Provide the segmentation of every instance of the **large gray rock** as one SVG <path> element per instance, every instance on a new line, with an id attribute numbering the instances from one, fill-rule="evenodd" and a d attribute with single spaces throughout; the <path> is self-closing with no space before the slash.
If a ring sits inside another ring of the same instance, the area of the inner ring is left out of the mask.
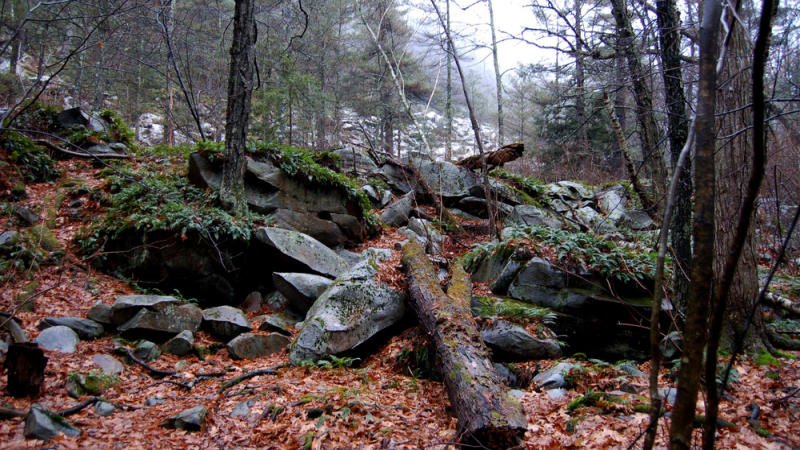
<path id="1" fill-rule="evenodd" d="M 212 335 L 225 340 L 231 339 L 241 334 L 253 330 L 247 318 L 240 309 L 225 305 L 206 309 L 202 311 L 203 321 L 203 325 Z"/>
<path id="2" fill-rule="evenodd" d="M 639 210 L 629 210 L 624 213 L 622 220 L 622 224 L 632 230 L 638 231 L 653 229 L 655 227 L 655 223 L 646 212 Z"/>
<path id="3" fill-rule="evenodd" d="M 311 272 L 334 278 L 345 272 L 348 266 L 346 262 L 331 249 L 312 237 L 295 231 L 272 227 L 262 227 L 256 230 L 255 235 L 257 240 L 278 252 L 296 266 L 304 267 Z"/>
<path id="4" fill-rule="evenodd" d="M 408 221 L 412 210 L 414 206 L 414 200 L 415 196 L 414 192 L 410 192 L 391 204 L 381 213 L 380 218 L 383 223 L 390 226 L 397 227 L 405 225 Z"/>
<path id="5" fill-rule="evenodd" d="M 375 161 L 366 149 L 349 146 L 348 147 L 332 150 L 341 157 L 341 170 L 348 175 L 357 175 L 363 177 L 367 177 L 380 171 Z"/>
<path id="6" fill-rule="evenodd" d="M 557 342 L 549 339 L 540 339 L 531 335 L 522 326 L 503 320 L 495 320 L 488 327 L 481 331 L 481 336 L 483 340 L 493 351 L 496 357 L 521 360 L 544 359 L 553 359 L 561 356 L 561 349 Z"/>
<path id="7" fill-rule="evenodd" d="M 582 184 L 571 181 L 561 181 L 552 183 L 545 186 L 546 193 L 555 198 L 578 200 L 587 200 L 592 198 L 593 194 L 591 190 Z"/>
<path id="8" fill-rule="evenodd" d="M 117 328 L 127 338 L 143 338 L 158 341 L 166 340 L 185 330 L 193 332 L 198 330 L 203 319 L 203 313 L 198 306 L 190 304 L 179 305 L 174 303 L 159 304 L 155 309 L 141 309 L 129 320 Z"/>
<path id="9" fill-rule="evenodd" d="M 627 199 L 625 187 L 621 185 L 615 185 L 597 194 L 596 199 L 599 209 L 606 215 L 606 219 L 614 226 L 618 225 L 627 210 Z"/>
<path id="10" fill-rule="evenodd" d="M 117 297 L 114 303 L 111 307 L 111 318 L 113 323 L 117 325 L 125 323 L 138 313 L 142 309 L 156 310 L 167 305 L 177 305 L 178 301 L 175 297 L 169 296 L 147 295 L 126 295 Z"/>
<path id="11" fill-rule="evenodd" d="M 173 416 L 162 422 L 162 426 L 166 428 L 171 428 L 189 431 L 199 431 L 202 427 L 208 409 L 203 406 L 197 406 L 183 411 Z"/>
<path id="12" fill-rule="evenodd" d="M 416 183 L 415 176 L 408 168 L 390 161 L 386 161 L 381 167 L 381 172 L 382 178 L 391 188 L 394 193 L 402 195 L 413 191 Z"/>
<path id="13" fill-rule="evenodd" d="M 307 359 L 317 360 L 327 355 L 336 354 L 352 349 L 366 341 L 380 331 L 398 322 L 404 316 L 406 309 L 404 295 L 378 282 L 375 278 L 377 271 L 377 264 L 371 259 L 358 264 L 350 271 L 337 279 L 317 300 L 309 311 L 301 328 L 290 348 L 290 360 L 295 363 Z"/>
<path id="14" fill-rule="evenodd" d="M 514 224 L 534 226 L 544 226 L 559 229 L 564 227 L 563 222 L 551 213 L 543 209 L 533 205 L 516 205 L 506 220 L 507 225 Z"/>
<path id="15" fill-rule="evenodd" d="M 56 351 L 64 353 L 74 353 L 80 340 L 78 335 L 71 329 L 65 326 L 54 326 L 44 330 L 36 337 L 35 341 L 42 349 L 50 351 Z"/>
<path id="16" fill-rule="evenodd" d="M 445 161 L 435 161 L 417 160 L 417 168 L 420 176 L 434 192 L 440 195 L 445 199 L 456 199 L 478 194 L 482 193 L 481 183 L 479 175 L 470 170 Z"/>
<path id="17" fill-rule="evenodd" d="M 90 116 L 79 107 L 73 107 L 75 108 L 66 109 L 60 112 L 56 117 L 58 123 L 63 129 L 78 128 L 83 128 L 89 126 L 90 122 Z"/>
<path id="18" fill-rule="evenodd" d="M 522 270 L 518 272 L 516 277 L 509 287 L 509 295 L 520 300 L 527 300 L 539 295 L 540 288 L 559 289 L 565 287 L 567 279 L 566 274 L 559 269 L 554 267 L 550 262 L 545 259 L 538 257 L 534 257 L 527 262 Z M 535 293 L 528 294 L 527 290 L 536 291 Z"/>
<path id="19" fill-rule="evenodd" d="M 289 307 L 293 310 L 305 314 L 314 302 L 319 296 L 333 281 L 330 279 L 319 275 L 299 273 L 285 273 L 275 272 L 272 276 L 276 288 L 289 302 Z"/>
<path id="20" fill-rule="evenodd" d="M 103 325 L 91 320 L 79 317 L 47 317 L 42 320 L 39 325 L 39 329 L 43 329 L 55 326 L 65 326 L 76 332 L 81 339 L 92 339 L 97 338 L 103 335 L 105 331 Z"/>
<path id="21" fill-rule="evenodd" d="M 227 347 L 230 356 L 235 359 L 253 359 L 265 356 L 282 351 L 289 345 L 290 341 L 288 337 L 279 333 L 271 333 L 266 335 L 250 333 L 243 333 L 228 342 Z"/>
<path id="22" fill-rule="evenodd" d="M 87 311 L 86 316 L 89 319 L 105 326 L 114 325 L 112 318 L 112 309 L 110 305 L 106 305 L 101 303 L 96 303 Z"/>
<path id="23" fill-rule="evenodd" d="M 56 437 L 62 434 L 73 437 L 80 436 L 80 431 L 72 426 L 62 417 L 42 407 L 41 405 L 34 403 L 26 417 L 23 434 L 28 439 L 35 439 L 47 441 Z"/>

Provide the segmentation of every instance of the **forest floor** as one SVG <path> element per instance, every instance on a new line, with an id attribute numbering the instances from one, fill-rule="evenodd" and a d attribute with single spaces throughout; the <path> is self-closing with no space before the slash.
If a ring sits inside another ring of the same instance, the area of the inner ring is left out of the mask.
<path id="1" fill-rule="evenodd" d="M 290 367 L 286 352 L 255 360 L 232 360 L 224 349 L 203 358 L 163 355 L 151 364 L 157 368 L 178 372 L 175 378 L 154 379 L 140 365 L 128 365 L 102 398 L 118 407 L 111 417 L 100 417 L 91 406 L 68 418 L 82 433 L 77 437 L 59 437 L 46 443 L 23 438 L 23 418 L 0 420 L 0 448 L 308 448 L 448 448 L 456 438 L 456 425 L 443 383 L 405 375 L 397 356 L 425 338 L 415 325 L 388 340 L 372 355 L 355 368 Z M 91 164 L 78 161 L 60 161 L 65 176 L 56 182 L 28 185 L 28 198 L 19 203 L 39 212 L 66 251 L 59 263 L 30 271 L 0 285 L 0 311 L 15 311 L 29 337 L 36 337 L 39 320 L 51 316 L 83 316 L 96 301 L 111 305 L 117 295 L 135 293 L 132 285 L 100 272 L 76 255 L 72 238 L 83 224 L 69 216 L 62 193 L 64 180 L 79 180 L 89 188 L 100 183 Z M 647 379 L 622 375 L 614 366 L 592 361 L 565 359 L 588 367 L 562 398 L 553 399 L 532 385 L 518 392 L 529 421 L 524 448 L 637 448 L 648 419 L 645 413 L 635 411 L 632 404 L 603 402 L 569 411 L 568 405 L 588 391 L 609 392 L 633 386 L 640 396 L 647 396 Z M 800 448 L 800 352 L 761 364 L 746 356 L 736 366 L 737 380 L 730 387 L 720 407 L 721 417 L 732 424 L 719 430 L 718 448 Z M 49 360 L 43 392 L 37 399 L 17 399 L 0 393 L 0 405 L 26 411 L 34 401 L 55 412 L 79 403 L 68 396 L 64 385 L 70 373 L 96 370 L 91 356 L 113 353 L 112 336 L 90 341 L 81 341 L 75 354 L 45 352 Z M 205 423 L 199 432 L 165 429 L 160 423 L 177 412 L 199 405 L 209 408 Z M 277 366 L 277 374 L 257 376 L 220 392 L 222 383 L 250 371 Z M 398 255 L 383 266 L 383 278 L 394 283 L 402 283 Z M 393 249 L 398 237 L 387 233 L 367 245 Z M 545 370 L 557 361 L 544 360 L 517 364 L 522 370 Z M 670 419 L 660 420 L 657 445 L 664 448 Z M 199 331 L 195 343 L 212 348 L 215 340 Z M 660 378 L 664 386 L 675 386 L 666 369 Z M 756 422 L 748 421 L 754 404 L 761 410 Z M 0 229 L 8 229 L 9 217 L 1 216 Z M 648 362 L 637 365 L 646 374 Z M 5 380 L 5 371 L 0 369 L 0 379 Z"/>

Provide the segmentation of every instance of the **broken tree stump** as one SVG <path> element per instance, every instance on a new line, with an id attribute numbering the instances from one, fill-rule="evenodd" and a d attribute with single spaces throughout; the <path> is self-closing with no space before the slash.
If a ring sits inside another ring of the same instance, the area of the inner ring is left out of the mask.
<path id="1" fill-rule="evenodd" d="M 44 380 L 44 372 L 48 359 L 44 354 L 43 350 L 34 343 L 27 342 L 25 343 L 15 343 L 10 346 L 6 357 L 5 364 L 8 379 L 7 386 L 7 391 L 11 396 L 16 397 L 35 396 L 39 394 Z"/>
<path id="2" fill-rule="evenodd" d="M 403 264 L 407 275 L 411 302 L 421 324 L 434 343 L 436 354 L 453 409 L 458 419 L 458 434 L 462 443 L 467 444 L 472 443 L 480 448 L 507 448 L 520 444 L 527 427 L 527 419 L 520 403 L 510 394 L 496 373 L 470 310 L 470 298 L 471 284 L 465 271 L 459 266 L 453 268 L 450 287 L 447 294 L 442 291 L 432 265 L 421 246 L 412 239 L 403 248 Z"/>
<path id="3" fill-rule="evenodd" d="M 512 143 L 501 147 L 496 150 L 479 155 L 470 156 L 457 162 L 457 165 L 473 170 L 480 169 L 487 165 L 488 170 L 497 167 L 502 167 L 505 163 L 513 161 L 521 157 L 524 151 L 524 143 Z"/>

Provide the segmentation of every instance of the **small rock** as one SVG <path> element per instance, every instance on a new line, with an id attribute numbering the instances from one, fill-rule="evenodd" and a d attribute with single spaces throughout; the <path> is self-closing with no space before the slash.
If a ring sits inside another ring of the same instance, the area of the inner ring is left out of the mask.
<path id="1" fill-rule="evenodd" d="M 242 333 L 252 330 L 252 328 L 246 317 L 242 311 L 231 306 L 225 305 L 206 309 L 202 312 L 203 318 L 203 324 L 209 331 L 213 335 L 224 340 L 228 340 L 237 336 Z"/>
<path id="2" fill-rule="evenodd" d="M 274 331 L 289 336 L 291 336 L 293 329 L 301 319 L 301 318 L 287 311 L 281 313 L 259 316 L 261 323 L 258 328 L 261 331 Z"/>
<path id="3" fill-rule="evenodd" d="M 154 343 L 146 340 L 142 340 L 137 343 L 136 347 L 133 352 L 138 358 L 145 362 L 149 362 L 155 360 L 161 355 L 161 351 L 158 346 Z"/>
<path id="4" fill-rule="evenodd" d="M 37 337 L 35 341 L 43 350 L 56 351 L 64 353 L 74 353 L 80 340 L 77 334 L 71 329 L 65 326 L 56 326 L 43 330 Z"/>
<path id="5" fill-rule="evenodd" d="M 81 432 L 70 425 L 68 421 L 62 417 L 44 408 L 38 404 L 33 404 L 25 420 L 24 431 L 25 438 L 30 439 L 37 439 L 47 441 L 56 437 L 62 434 L 73 437 L 78 436 Z"/>
<path id="6" fill-rule="evenodd" d="M 150 397 L 145 400 L 144 405 L 147 406 L 154 406 L 163 404 L 167 401 L 164 398 L 160 397 Z"/>
<path id="7" fill-rule="evenodd" d="M 184 356 L 188 354 L 192 351 L 194 343 L 194 337 L 192 332 L 188 330 L 184 330 L 174 337 L 166 342 L 162 346 L 162 351 L 179 356 Z"/>
<path id="8" fill-rule="evenodd" d="M 236 405 L 231 413 L 231 417 L 247 417 L 250 413 L 250 408 L 255 403 L 255 399 L 248 399 Z"/>
<path id="9" fill-rule="evenodd" d="M 15 242 L 19 233 L 15 231 L 4 231 L 0 233 L 0 248 L 7 246 L 9 246 Z"/>
<path id="10" fill-rule="evenodd" d="M 324 414 L 324 410 L 321 408 L 312 408 L 307 411 L 307 417 L 309 420 L 318 418 Z"/>
<path id="11" fill-rule="evenodd" d="M 316 299 L 324 292 L 326 288 L 332 284 L 333 280 L 323 276 L 303 273 L 284 273 L 276 272 L 271 275 L 276 288 L 289 302 L 289 307 L 298 312 L 303 313 L 307 312 Z"/>
<path id="12" fill-rule="evenodd" d="M 95 404 L 94 409 L 95 413 L 102 417 L 107 417 L 113 414 L 116 408 L 113 404 L 103 401 L 99 401 Z"/>
<path id="13" fill-rule="evenodd" d="M 567 393 L 565 389 L 561 388 L 555 388 L 553 389 L 549 389 L 545 391 L 547 395 L 550 400 L 558 401 L 563 400 L 567 398 Z"/>
<path id="14" fill-rule="evenodd" d="M 631 376 L 638 377 L 644 377 L 647 375 L 638 368 L 635 364 L 626 361 L 621 363 L 616 366 L 621 371 Z"/>
<path id="15" fill-rule="evenodd" d="M 266 356 L 281 351 L 287 347 L 290 341 L 288 337 L 279 333 L 271 333 L 267 335 L 263 335 L 250 333 L 242 333 L 227 344 L 228 351 L 231 357 L 235 359 L 254 359 L 259 357 Z"/>
<path id="16" fill-rule="evenodd" d="M 565 376 L 572 370 L 580 368 L 580 365 L 563 362 L 561 362 L 545 371 L 535 376 L 533 380 L 536 386 L 546 390 L 560 388 L 564 387 L 566 385 Z"/>
<path id="17" fill-rule="evenodd" d="M 199 431 L 201 428 L 207 412 L 206 408 L 202 406 L 197 406 L 183 411 L 174 416 L 171 417 L 162 423 L 162 426 L 166 428 L 172 428 L 189 431 Z"/>
<path id="18" fill-rule="evenodd" d="M 23 226 L 31 226 L 39 222 L 41 219 L 37 214 L 30 209 L 26 207 L 16 207 L 14 210 L 15 215 L 22 221 Z"/>
<path id="19" fill-rule="evenodd" d="M 112 317 L 113 323 L 119 325 L 128 321 L 136 315 L 141 309 L 158 309 L 169 304 L 177 306 L 178 301 L 175 297 L 169 296 L 145 295 L 124 295 L 116 298 L 115 302 L 112 306 Z"/>
<path id="20" fill-rule="evenodd" d="M 124 370 L 124 365 L 120 361 L 113 357 L 109 355 L 101 354 L 93 355 L 92 359 L 93 363 L 98 366 L 103 373 L 107 375 L 115 376 L 121 374 Z"/>

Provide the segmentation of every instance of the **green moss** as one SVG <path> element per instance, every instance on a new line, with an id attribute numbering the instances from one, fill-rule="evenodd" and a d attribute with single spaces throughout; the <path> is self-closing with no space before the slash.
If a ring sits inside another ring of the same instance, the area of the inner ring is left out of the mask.
<path id="1" fill-rule="evenodd" d="M 123 143 L 130 148 L 135 145 L 135 134 L 123 119 L 115 111 L 108 109 L 102 109 L 99 116 L 110 124 L 110 129 L 107 136 L 111 138 L 110 140 Z"/>
<path id="2" fill-rule="evenodd" d="M 536 178 L 523 176 L 511 173 L 499 168 L 495 168 L 488 174 L 497 178 L 512 182 L 515 188 L 529 196 L 529 198 L 541 198 L 545 191 L 544 183 Z"/>
<path id="3" fill-rule="evenodd" d="M 757 365 L 764 366 L 780 366 L 780 361 L 767 351 L 765 351 L 760 353 L 755 357 L 754 361 Z"/>
<path id="4" fill-rule="evenodd" d="M 9 157 L 11 161 L 15 163 L 20 173 L 27 181 L 34 182 L 44 182 L 54 180 L 60 176 L 60 171 L 56 168 L 55 163 L 48 153 L 39 147 L 29 138 L 21 133 L 10 130 L 2 130 L 0 133 L 0 146 L 9 152 Z"/>
<path id="5" fill-rule="evenodd" d="M 306 183 L 323 188 L 333 188 L 344 194 L 358 206 L 361 215 L 370 226 L 377 226 L 378 219 L 372 212 L 372 207 L 367 195 L 354 180 L 319 163 L 320 161 L 337 160 L 330 154 L 339 156 L 331 152 L 316 153 L 309 150 L 296 147 L 284 146 L 270 146 L 262 145 L 252 149 L 257 153 L 263 154 L 270 159 L 274 165 L 291 177 L 299 179 Z"/>
<path id="6" fill-rule="evenodd" d="M 525 324 L 534 321 L 542 321 L 546 323 L 550 323 L 554 321 L 556 316 L 550 309 L 536 306 L 526 303 L 511 299 L 500 299 L 492 297 L 477 297 L 477 306 L 473 307 L 473 313 L 479 317 L 488 318 L 499 317 L 516 323 Z"/>

